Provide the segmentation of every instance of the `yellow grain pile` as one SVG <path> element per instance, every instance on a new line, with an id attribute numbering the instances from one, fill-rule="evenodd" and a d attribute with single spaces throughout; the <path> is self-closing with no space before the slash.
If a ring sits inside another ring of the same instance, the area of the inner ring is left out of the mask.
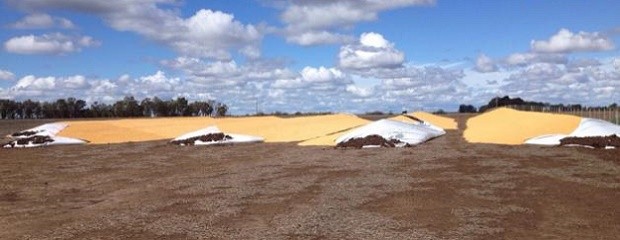
<path id="1" fill-rule="evenodd" d="M 263 137 L 266 142 L 289 142 L 300 141 L 315 138 L 364 124 L 367 121 L 352 115 L 343 114 L 318 116 L 285 118 L 271 117 L 218 118 L 198 117 L 172 118 L 135 119 L 89 121 L 80 121 L 68 122 L 69 126 L 58 135 L 62 136 L 85 139 L 94 144 L 134 142 L 170 139 L 186 133 L 210 126 L 215 125 L 224 132 L 252 135 Z"/>
<path id="2" fill-rule="evenodd" d="M 440 116 L 433 114 L 425 112 L 415 112 L 411 114 L 409 114 L 417 118 L 429 123 L 447 130 L 454 130 L 458 129 L 458 127 L 457 122 L 453 119 L 448 117 Z"/>
<path id="3" fill-rule="evenodd" d="M 76 121 L 68 122 L 68 127 L 58 134 L 61 136 L 77 138 L 88 140 L 94 144 L 112 143 L 135 142 L 157 140 L 170 138 L 214 124 L 214 119 L 210 118 L 205 118 L 193 117 L 191 118 L 168 118 L 146 119 L 99 120 L 97 121 Z"/>
<path id="4" fill-rule="evenodd" d="M 247 126 L 233 124 L 226 122 L 217 125 L 222 131 L 226 132 L 237 133 L 260 136 L 264 138 L 266 142 L 291 142 L 302 141 L 323 136 L 361 125 L 369 122 L 354 115 L 346 114 L 336 114 L 334 115 L 329 115 L 302 117 L 282 118 L 278 121 L 270 124 L 264 124 L 259 127 L 253 127 L 254 122 L 250 122 Z"/>
<path id="5" fill-rule="evenodd" d="M 467 127 L 464 133 L 464 137 L 468 142 L 475 143 L 486 143 L 516 145 L 523 144 L 524 141 L 529 138 L 547 134 L 569 134 L 579 125 L 581 118 L 576 116 L 556 114 L 531 112 L 526 112 L 505 108 L 501 108 L 470 118 L 467 122 Z"/>
<path id="6" fill-rule="evenodd" d="M 396 116 L 388 119 L 404 122 L 409 123 L 414 123 L 418 122 L 414 120 L 402 115 L 400 115 Z"/>

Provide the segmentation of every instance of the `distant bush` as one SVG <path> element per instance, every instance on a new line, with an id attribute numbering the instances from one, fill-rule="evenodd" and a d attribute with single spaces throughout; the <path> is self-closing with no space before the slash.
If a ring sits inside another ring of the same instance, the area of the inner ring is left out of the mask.
<path id="1" fill-rule="evenodd" d="M 477 111 L 476 107 L 472 106 L 474 105 L 469 105 L 461 104 L 459 107 L 459 113 L 476 113 Z"/>
<path id="2" fill-rule="evenodd" d="M 436 114 L 441 115 L 446 114 L 446 113 L 443 109 L 439 109 L 439 110 L 433 112 L 433 114 Z"/>
<path id="3" fill-rule="evenodd" d="M 385 113 L 381 111 L 373 111 L 369 112 L 366 112 L 366 115 L 385 115 Z"/>
<path id="4" fill-rule="evenodd" d="M 32 119 L 55 118 L 102 118 L 125 117 L 148 117 L 171 116 L 226 116 L 228 109 L 227 105 L 211 100 L 190 102 L 182 96 L 175 99 L 163 100 L 157 97 L 144 99 L 140 102 L 132 96 L 126 96 L 121 100 L 117 101 L 112 104 L 108 104 L 95 101 L 89 107 L 85 100 L 78 99 L 71 97 L 49 102 L 44 102 L 34 101 L 29 99 L 22 102 L 6 99 L 0 99 L 0 119 Z"/>

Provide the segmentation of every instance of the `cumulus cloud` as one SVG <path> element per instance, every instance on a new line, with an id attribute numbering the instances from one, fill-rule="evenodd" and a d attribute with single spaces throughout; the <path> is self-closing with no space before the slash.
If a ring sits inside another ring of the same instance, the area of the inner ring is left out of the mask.
<path id="1" fill-rule="evenodd" d="M 358 44 L 345 45 L 341 47 L 338 57 L 338 62 L 339 66 L 345 69 L 360 70 L 366 70 L 376 68 L 396 68 L 401 66 L 405 60 L 404 53 L 394 48 L 394 44 L 387 41 L 381 34 L 372 32 L 361 34 Z"/>
<path id="2" fill-rule="evenodd" d="M 525 66 L 536 63 L 546 63 L 563 64 L 567 63 L 568 59 L 567 59 L 566 55 L 562 54 L 542 53 L 536 53 L 528 52 L 526 53 L 515 53 L 511 54 L 504 59 L 504 63 L 510 66 Z"/>
<path id="3" fill-rule="evenodd" d="M 34 13 L 26 16 L 22 19 L 14 23 L 9 25 L 11 27 L 17 29 L 35 29 L 56 28 L 71 29 L 76 26 L 69 20 L 65 18 L 57 17 L 53 17 L 47 14 L 41 13 Z"/>
<path id="4" fill-rule="evenodd" d="M 177 77 L 170 77 L 161 71 L 157 71 L 155 74 L 133 78 L 128 75 L 123 75 L 116 79 L 107 79 L 89 78 L 82 75 L 64 76 L 51 76 L 41 77 L 30 75 L 24 77 L 20 79 L 11 87 L 4 92 L 2 98 L 8 98 L 22 100 L 30 98 L 46 101 L 55 100 L 59 98 L 75 97 L 92 102 L 96 101 L 109 103 L 121 99 L 125 96 L 130 95 L 134 96 L 139 99 L 156 96 L 163 98 L 170 98 L 178 96 L 178 92 L 185 92 L 193 90 L 186 85 Z M 194 89 L 194 93 L 201 90 Z"/>
<path id="5" fill-rule="evenodd" d="M 272 87 L 282 89 L 298 89 L 305 88 L 303 89 L 323 90 L 339 88 L 351 83 L 351 81 L 348 76 L 338 69 L 321 67 L 317 68 L 311 67 L 304 67 L 296 77 L 292 78 L 284 78 L 278 79 L 273 83 Z"/>
<path id="6" fill-rule="evenodd" d="M 0 69 L 0 80 L 13 80 L 15 76 L 12 72 L 6 70 Z"/>
<path id="7" fill-rule="evenodd" d="M 112 102 L 120 99 L 129 94 L 139 99 L 156 96 L 163 98 L 184 96 L 192 100 L 215 99 L 228 104 L 235 114 L 251 113 L 258 109 L 265 112 L 282 111 L 294 112 L 299 111 L 348 111 L 363 112 L 376 110 L 389 111 L 397 111 L 411 109 L 415 106 L 436 107 L 445 107 L 457 104 L 467 97 L 466 87 L 459 81 L 463 76 L 463 72 L 436 67 L 404 66 L 393 74 L 388 71 L 376 73 L 384 73 L 375 86 L 361 86 L 353 82 L 351 75 L 333 67 L 305 67 L 298 71 L 292 71 L 276 64 L 238 65 L 233 62 L 206 62 L 196 59 L 181 58 L 168 61 L 170 68 L 175 67 L 184 73 L 185 77 L 171 76 L 162 70 L 149 75 L 134 77 L 123 75 L 115 79 L 104 79 L 90 78 L 80 75 L 64 77 L 47 77 L 27 76 L 21 79 L 12 87 L 3 92 L 4 98 L 52 100 L 74 96 L 91 102 L 95 101 Z M 234 70 L 235 74 L 228 74 L 226 68 Z"/>
<path id="8" fill-rule="evenodd" d="M 180 25 L 169 29 L 160 29 L 164 31 L 177 32 L 175 28 L 186 29 L 186 31 L 180 33 L 180 36 L 166 37 L 159 39 L 170 44 L 178 51 L 183 54 L 189 56 L 198 56 L 211 57 L 219 59 L 229 59 L 230 55 L 226 50 L 235 47 L 244 49 L 241 52 L 253 58 L 260 56 L 257 43 L 262 38 L 262 34 L 254 25 L 244 25 L 234 19 L 233 15 L 217 11 L 203 10 L 198 11 L 195 15 L 187 19 L 179 21 Z M 147 36 L 157 39 L 161 37 L 161 33 L 156 33 L 142 32 Z M 134 31 L 141 31 L 141 28 L 135 28 Z M 122 28 L 127 26 L 118 26 Z"/>
<path id="9" fill-rule="evenodd" d="M 494 72 L 498 70 L 498 66 L 496 64 L 492 59 L 487 56 L 483 54 L 482 54 L 480 55 L 479 55 L 476 61 L 476 63 L 475 70 L 479 72 Z"/>
<path id="10" fill-rule="evenodd" d="M 310 45 L 329 44 L 334 44 L 353 41 L 353 37 L 343 34 L 333 33 L 326 31 L 310 31 L 298 34 L 287 37 L 287 42 L 291 42 L 306 46 Z"/>
<path id="11" fill-rule="evenodd" d="M 569 53 L 581 51 L 601 51 L 614 49 L 613 42 L 602 34 L 581 32 L 575 33 L 563 29 L 546 41 L 532 41 L 531 51 L 522 53 L 513 53 L 502 59 L 494 61 L 499 68 L 497 72 L 467 72 L 465 80 L 471 88 L 467 95 L 472 99 L 488 99 L 495 96 L 502 95 L 517 96 L 529 100 L 556 103 L 579 103 L 589 105 L 606 105 L 618 98 L 614 94 L 620 90 L 620 67 L 614 66 L 616 59 L 571 58 L 567 57 Z M 479 57 L 474 70 L 484 69 L 479 66 L 488 63 L 487 59 Z M 477 104 L 483 104 L 478 100 Z"/>
<path id="12" fill-rule="evenodd" d="M 73 76 L 65 78 L 59 80 L 64 88 L 71 89 L 84 89 L 90 86 L 87 82 L 86 77 L 79 75 L 75 75 L 77 76 Z"/>
<path id="13" fill-rule="evenodd" d="M 305 81 L 319 83 L 324 82 L 328 82 L 344 78 L 346 75 L 339 70 L 334 68 L 330 68 L 320 67 L 319 68 L 305 67 L 301 72 L 301 76 Z"/>
<path id="14" fill-rule="evenodd" d="M 134 32 L 154 41 L 165 44 L 181 54 L 192 57 L 204 57 L 228 61 L 231 57 L 230 51 L 235 50 L 252 58 L 257 58 L 260 54 L 259 45 L 263 35 L 259 27 L 250 24 L 245 25 L 235 19 L 233 15 L 222 12 L 205 9 L 198 10 L 194 15 L 187 18 L 180 17 L 178 11 L 159 7 L 162 5 L 172 5 L 177 4 L 178 0 L 142 0 L 138 1 L 126 0 L 92 1 L 58 0 L 9 0 L 8 3 L 23 9 L 31 11 L 36 10 L 48 10 L 55 9 L 68 10 L 99 15 L 112 27 L 117 30 Z"/>
<path id="15" fill-rule="evenodd" d="M 286 24 L 285 31 L 287 41 L 296 43 L 302 45 L 307 45 L 340 43 L 350 39 L 332 31 L 336 28 L 349 27 L 359 22 L 370 21 L 377 20 L 379 12 L 395 9 L 413 6 L 426 5 L 434 4 L 435 0 L 409 0 L 387 1 L 365 0 L 322 0 L 318 1 L 294 1 L 287 5 L 280 18 Z"/>
<path id="16" fill-rule="evenodd" d="M 29 35 L 11 38 L 4 43 L 4 47 L 7 52 L 19 54 L 40 54 L 61 55 L 80 51 L 85 47 L 91 47 L 98 46 L 100 43 L 89 36 L 70 36 L 59 33 L 54 33 L 52 34 L 44 34 L 39 36 Z"/>
<path id="17" fill-rule="evenodd" d="M 180 78 L 174 78 L 167 77 L 165 73 L 161 71 L 157 71 L 155 74 L 147 76 L 140 77 L 138 81 L 139 81 L 141 87 L 144 86 L 149 86 L 141 90 L 146 94 L 153 94 L 157 92 L 164 91 L 174 91 L 176 86 L 178 86 L 180 82 Z"/>
<path id="18" fill-rule="evenodd" d="M 562 64 L 538 63 L 525 67 L 512 74 L 505 81 L 509 83 L 501 87 L 502 94 L 508 94 L 531 100 L 555 103 L 579 103 L 589 105 L 605 105 L 614 101 L 614 93 L 620 91 L 620 71 L 609 67 L 613 62 L 600 63 L 598 64 L 590 64 L 586 67 L 570 68 Z"/>
<path id="19" fill-rule="evenodd" d="M 4 2 L 27 11 L 33 11 L 50 9 L 53 10 L 69 10 L 89 13 L 98 14 L 114 11 L 119 11 L 125 8 L 153 4 L 166 4 L 164 3 L 172 4 L 178 2 L 178 0 L 122 0 L 100 1 L 63 0 L 7 0 Z"/>
<path id="20" fill-rule="evenodd" d="M 566 67 L 568 71 L 577 71 L 584 68 L 588 68 L 600 66 L 603 64 L 598 60 L 596 59 L 574 59 L 566 64 Z"/>
<path id="21" fill-rule="evenodd" d="M 620 71 L 620 58 L 614 58 L 612 61 L 612 65 L 619 71 Z"/>
<path id="22" fill-rule="evenodd" d="M 376 89 L 372 88 L 366 87 L 361 87 L 354 84 L 351 84 L 346 86 L 346 91 L 353 94 L 354 96 L 362 98 L 366 98 L 371 97 L 375 94 L 374 90 Z"/>
<path id="23" fill-rule="evenodd" d="M 611 50 L 615 48 L 613 41 L 603 34 L 596 32 L 591 33 L 582 31 L 578 33 L 574 33 L 566 29 L 560 29 L 558 33 L 550 37 L 547 41 L 541 40 L 532 40 L 530 44 L 532 51 L 544 53 L 561 53 L 582 52 L 605 51 Z"/>
<path id="24" fill-rule="evenodd" d="M 183 72 L 186 78 L 175 90 L 183 95 L 198 98 L 210 97 L 227 103 L 235 113 L 255 112 L 257 106 L 260 111 L 268 112 L 279 111 L 342 111 L 346 110 L 345 106 L 351 95 L 346 89 L 353 83 L 351 79 L 347 74 L 336 68 L 324 67 L 305 67 L 299 71 L 293 71 L 285 67 L 283 63 L 276 61 L 251 61 L 241 65 L 233 61 L 206 61 L 196 58 L 179 58 L 171 60 L 163 61 L 163 65 L 175 70 Z"/>
<path id="25" fill-rule="evenodd" d="M 44 77 L 37 77 L 33 75 L 28 75 L 18 80 L 16 84 L 10 90 L 17 91 L 43 91 L 64 90 L 71 91 L 75 90 L 86 89 L 90 87 L 88 80 L 83 75 L 77 75 L 65 77 L 56 77 L 52 76 Z M 60 93 L 61 95 L 65 93 Z"/>
<path id="26" fill-rule="evenodd" d="M 462 70 L 452 70 L 434 66 L 420 67 L 422 66 L 406 66 L 407 70 L 402 72 L 403 74 L 398 77 L 382 79 L 379 86 L 381 101 L 386 104 L 390 104 L 393 106 L 401 106 L 405 110 L 413 108 L 441 108 L 446 107 L 455 108 L 458 103 L 462 103 L 470 93 L 466 86 L 461 80 L 464 76 Z"/>
<path id="27" fill-rule="evenodd" d="M 36 77 L 32 75 L 28 75 L 20 79 L 15 85 L 13 89 L 18 90 L 49 90 L 53 89 L 56 85 L 56 79 L 53 77 L 36 78 Z"/>

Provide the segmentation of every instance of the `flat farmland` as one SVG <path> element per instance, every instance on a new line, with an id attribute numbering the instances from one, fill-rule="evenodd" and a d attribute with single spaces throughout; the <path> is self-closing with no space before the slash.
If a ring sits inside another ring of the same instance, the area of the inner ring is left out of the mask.
<path id="1" fill-rule="evenodd" d="M 597 150 L 581 148 L 470 144 L 463 139 L 462 135 L 468 115 L 455 115 L 460 128 L 448 131 L 446 135 L 412 148 L 394 149 L 336 149 L 329 147 L 301 147 L 293 143 L 271 143 L 210 147 L 183 147 L 168 145 L 166 141 L 22 149 L 0 149 L 0 239 L 336 239 L 617 239 L 620 231 L 620 150 Z M 0 131 L 2 135 L 41 124 L 46 121 L 0 121 Z"/>

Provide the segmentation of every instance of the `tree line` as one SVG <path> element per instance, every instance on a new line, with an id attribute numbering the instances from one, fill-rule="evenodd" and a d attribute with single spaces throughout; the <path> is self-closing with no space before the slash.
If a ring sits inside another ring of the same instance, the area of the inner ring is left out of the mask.
<path id="1" fill-rule="evenodd" d="M 226 116 L 228 109 L 227 105 L 213 100 L 189 102 L 186 98 L 182 97 L 168 100 L 163 100 L 157 97 L 149 98 L 145 98 L 140 101 L 136 100 L 133 96 L 127 96 L 122 99 L 112 104 L 108 104 L 96 101 L 89 105 L 84 100 L 71 97 L 48 102 L 48 101 L 43 102 L 31 100 L 17 101 L 6 99 L 0 99 L 0 119 L 33 119 L 56 118 L 106 118 L 129 117 L 157 117 L 180 116 Z"/>
<path id="2" fill-rule="evenodd" d="M 544 109 L 548 111 L 560 112 L 567 111 L 595 110 L 605 110 L 618 109 L 618 104 L 614 103 L 608 106 L 586 107 L 579 104 L 553 104 L 542 102 L 526 101 L 518 97 L 516 98 L 510 98 L 508 95 L 503 97 L 496 97 L 492 99 L 485 105 L 483 105 L 477 108 L 472 105 L 462 104 L 459 107 L 459 113 L 474 113 L 479 112 L 481 113 L 486 111 L 497 107 L 510 106 L 523 106 L 530 107 L 538 109 Z"/>

